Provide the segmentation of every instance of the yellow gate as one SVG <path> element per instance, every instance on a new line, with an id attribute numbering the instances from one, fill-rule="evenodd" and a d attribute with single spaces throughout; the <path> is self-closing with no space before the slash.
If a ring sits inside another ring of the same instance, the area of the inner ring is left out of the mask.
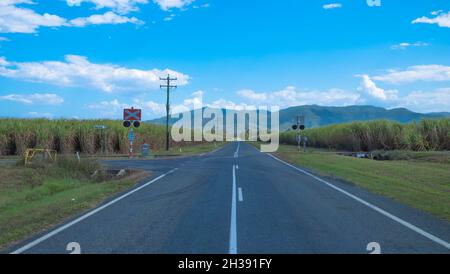
<path id="1" fill-rule="evenodd" d="M 30 164 L 34 156 L 38 153 L 39 154 L 47 155 L 52 161 L 56 161 L 57 156 L 57 152 L 56 150 L 46 149 L 26 149 L 24 155 L 25 165 Z"/>

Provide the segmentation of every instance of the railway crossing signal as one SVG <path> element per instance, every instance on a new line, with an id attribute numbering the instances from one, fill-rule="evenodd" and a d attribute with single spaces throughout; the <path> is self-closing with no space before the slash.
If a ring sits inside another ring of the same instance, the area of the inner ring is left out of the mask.
<path id="1" fill-rule="evenodd" d="M 123 126 L 126 128 L 131 128 L 128 134 L 129 146 L 129 157 L 132 158 L 133 156 L 133 144 L 135 140 L 135 136 L 133 128 L 139 128 L 141 124 L 142 116 L 142 110 L 140 109 L 134 109 L 133 107 L 130 109 L 124 109 L 123 114 Z"/>
<path id="2" fill-rule="evenodd" d="M 135 128 L 139 128 L 141 124 L 142 114 L 142 110 L 140 109 L 136 109 L 132 108 L 130 109 L 124 109 L 123 116 L 123 126 L 127 128 L 134 126 Z"/>
<path id="3" fill-rule="evenodd" d="M 296 139 L 298 146 L 298 150 L 300 151 L 302 139 L 301 132 L 306 129 L 305 122 L 305 116 L 297 116 L 297 123 L 292 126 L 292 129 L 297 131 L 297 135 Z M 307 140 L 308 140 L 306 136 L 303 139 L 303 144 L 305 151 L 306 149 L 306 144 Z"/>

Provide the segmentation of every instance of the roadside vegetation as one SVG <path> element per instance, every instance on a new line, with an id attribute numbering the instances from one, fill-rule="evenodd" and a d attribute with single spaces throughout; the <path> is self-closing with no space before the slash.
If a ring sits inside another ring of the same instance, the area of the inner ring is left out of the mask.
<path id="1" fill-rule="evenodd" d="M 74 159 L 60 158 L 56 163 L 38 162 L 30 166 L 23 166 L 21 160 L 15 165 L 6 168 L 0 167 L 0 248 L 4 248 L 35 233 L 45 230 L 69 217 L 94 207 L 110 196 L 132 187 L 135 183 L 150 174 L 139 171 L 131 171 L 122 177 L 117 177 L 103 172 L 100 164 L 94 160 L 83 160 L 79 162 Z M 91 175 L 100 170 L 95 177 Z"/>
<path id="2" fill-rule="evenodd" d="M 309 149 L 305 152 L 298 152 L 296 146 L 286 145 L 281 145 L 276 155 L 285 160 L 296 165 L 307 168 L 321 175 L 345 181 L 366 189 L 372 192 L 389 197 L 402 203 L 432 214 L 442 219 L 450 221 L 450 151 L 432 152 L 395 151 L 385 152 L 389 161 L 378 161 L 346 156 L 334 151 L 315 149 Z"/>
<path id="3" fill-rule="evenodd" d="M 60 154 L 72 154 L 78 151 L 82 154 L 92 155 L 105 152 L 107 154 L 128 154 L 128 133 L 129 129 L 123 127 L 121 121 L 109 120 L 74 120 L 60 119 L 56 120 L 40 119 L 0 119 L 0 155 L 22 155 L 27 148 L 39 148 L 54 149 Z M 141 128 L 135 129 L 136 141 L 134 145 L 135 149 L 145 142 L 150 145 L 152 150 L 163 150 L 165 146 L 165 126 L 141 123 Z M 171 147 L 176 148 L 183 147 L 192 144 L 183 142 L 172 142 Z M 106 130 L 100 130 L 95 128 L 96 125 L 102 125 L 106 126 Z"/>
<path id="4" fill-rule="evenodd" d="M 407 124 L 402 124 L 397 122 L 384 120 L 364 122 L 357 122 L 333 125 L 324 127 L 308 129 L 301 133 L 308 137 L 308 146 L 333 150 L 353 151 L 396 150 L 427 151 L 437 151 L 450 150 L 450 119 L 426 119 L 418 122 Z M 281 143 L 295 145 L 297 133 L 292 131 L 281 134 L 280 139 Z"/>

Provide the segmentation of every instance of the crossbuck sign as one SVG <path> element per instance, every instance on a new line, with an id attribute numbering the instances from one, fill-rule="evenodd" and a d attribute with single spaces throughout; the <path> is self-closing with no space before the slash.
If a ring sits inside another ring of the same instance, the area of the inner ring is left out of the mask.
<path id="1" fill-rule="evenodd" d="M 142 117 L 142 114 L 141 109 L 136 109 L 133 108 L 129 109 L 124 109 L 124 111 L 123 116 L 124 116 L 123 120 L 126 121 L 141 121 Z"/>

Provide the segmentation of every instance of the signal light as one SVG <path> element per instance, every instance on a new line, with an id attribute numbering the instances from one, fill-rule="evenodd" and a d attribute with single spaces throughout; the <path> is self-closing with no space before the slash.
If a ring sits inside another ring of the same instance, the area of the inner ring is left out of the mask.
<path id="1" fill-rule="evenodd" d="M 139 121 L 135 121 L 134 120 L 133 125 L 135 128 L 139 128 L 141 124 Z"/>
<path id="2" fill-rule="evenodd" d="M 123 124 L 124 127 L 129 128 L 131 126 L 131 122 L 129 121 L 124 121 Z"/>

